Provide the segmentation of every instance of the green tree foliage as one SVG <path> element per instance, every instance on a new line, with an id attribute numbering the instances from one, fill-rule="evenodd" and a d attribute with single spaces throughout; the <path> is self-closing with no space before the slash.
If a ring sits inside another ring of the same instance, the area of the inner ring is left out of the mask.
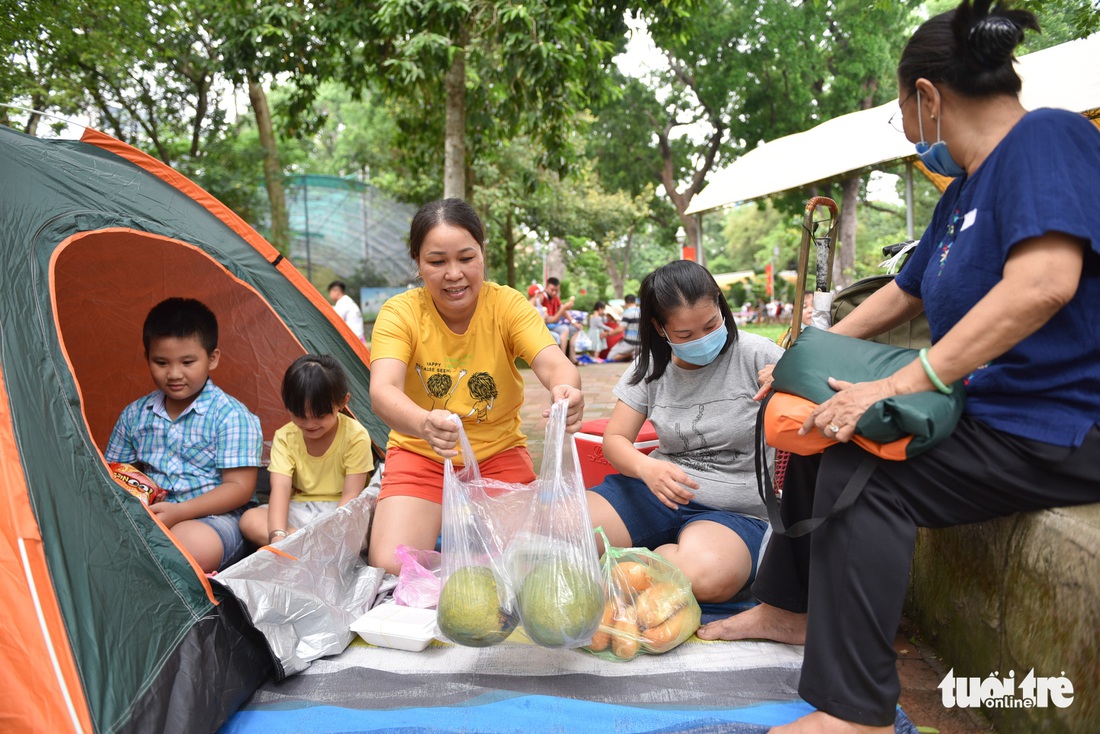
<path id="1" fill-rule="evenodd" d="M 779 270 L 795 268 L 800 240 L 800 222 L 790 215 L 779 211 L 768 201 L 757 204 L 742 205 L 730 209 L 722 219 L 722 238 L 725 244 L 725 254 L 729 257 L 727 271 L 762 270 L 764 265 L 770 262 Z"/>
<path id="2" fill-rule="evenodd" d="M 91 124 L 179 169 L 254 224 L 268 219 L 270 208 L 259 199 L 258 175 L 263 157 L 256 126 L 228 118 L 230 106 L 225 40 L 219 33 L 217 5 L 204 0 L 149 3 L 144 0 L 75 0 L 61 4 L 15 3 L 9 13 L 10 24 L 0 26 L 8 61 L 0 81 L 9 98 L 36 109 L 90 119 Z M 32 132 L 38 118 L 28 115 L 24 126 Z"/>
<path id="3" fill-rule="evenodd" d="M 7 50 L 7 70 L 0 79 L 13 99 L 20 99 L 38 110 L 91 116 L 93 124 L 171 164 L 182 158 L 201 158 L 205 141 L 224 132 L 226 121 L 223 106 L 215 87 L 218 40 L 210 35 L 189 4 L 183 2 L 150 4 L 141 0 L 76 0 L 54 5 L 16 2 L 9 10 L 10 25 L 3 27 L 14 36 L 2 46 Z"/>
<path id="4" fill-rule="evenodd" d="M 358 3 L 332 3 L 326 6 L 320 34 L 341 42 L 340 79 L 357 91 L 375 84 L 395 101 L 402 147 L 420 154 L 424 165 L 443 170 L 444 193 L 464 195 L 477 160 L 503 141 L 524 135 L 540 148 L 540 165 L 561 174 L 574 158 L 569 142 L 575 117 L 594 98 L 605 92 L 605 68 L 624 41 L 624 10 L 641 3 L 547 0 L 518 3 L 502 0 L 381 0 Z M 685 13 L 693 3 L 682 2 Z"/>
<path id="5" fill-rule="evenodd" d="M 585 153 L 594 160 L 594 170 L 605 190 L 625 192 L 635 199 L 649 190 L 647 218 L 655 236 L 671 244 L 681 222 L 670 199 L 659 192 L 663 162 L 653 144 L 654 136 L 652 122 L 657 111 L 651 90 L 639 80 L 627 77 L 615 68 L 612 72 L 613 83 L 620 89 L 617 95 L 606 97 L 593 107 L 594 120 L 586 137 Z"/>
<path id="6" fill-rule="evenodd" d="M 667 68 L 643 79 L 649 95 L 633 104 L 649 118 L 650 149 L 658 160 L 660 180 L 693 242 L 697 235 L 695 220 L 683 214 L 692 196 L 702 188 L 710 170 L 763 142 L 804 130 L 832 117 L 886 101 L 895 95 L 893 78 L 897 55 L 911 21 L 912 0 L 870 5 L 846 0 L 825 0 L 794 5 L 784 0 L 743 0 L 734 3 L 716 0 L 706 2 L 689 18 L 669 22 L 658 14 L 647 17 L 652 37 L 666 58 Z"/>

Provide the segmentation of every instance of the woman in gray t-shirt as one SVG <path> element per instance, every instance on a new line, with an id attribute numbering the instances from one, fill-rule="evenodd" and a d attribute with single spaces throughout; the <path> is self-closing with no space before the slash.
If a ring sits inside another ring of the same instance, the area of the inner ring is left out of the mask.
<path id="1" fill-rule="evenodd" d="M 617 471 L 587 493 L 593 524 L 602 526 L 615 547 L 646 547 L 666 557 L 691 579 L 693 592 L 700 602 L 725 602 L 737 594 L 754 576 L 767 524 L 765 508 L 757 493 L 754 465 L 754 437 L 758 370 L 780 358 L 782 349 L 761 336 L 738 332 L 731 311 L 711 273 L 693 261 L 674 261 L 650 273 L 641 284 L 640 353 L 614 390 L 618 400 L 604 434 L 603 453 Z M 646 456 L 633 445 L 646 419 L 654 426 L 660 440 L 657 450 Z"/>

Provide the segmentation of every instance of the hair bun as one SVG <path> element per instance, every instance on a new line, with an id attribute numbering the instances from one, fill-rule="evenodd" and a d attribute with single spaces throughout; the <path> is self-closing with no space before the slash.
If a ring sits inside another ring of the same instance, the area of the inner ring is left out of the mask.
<path id="1" fill-rule="evenodd" d="M 968 45 L 973 56 L 978 63 L 986 67 L 995 67 L 1010 59 L 1017 45 L 1023 41 L 1024 31 L 1016 22 L 1002 16 L 986 16 L 972 26 L 968 35 Z"/>

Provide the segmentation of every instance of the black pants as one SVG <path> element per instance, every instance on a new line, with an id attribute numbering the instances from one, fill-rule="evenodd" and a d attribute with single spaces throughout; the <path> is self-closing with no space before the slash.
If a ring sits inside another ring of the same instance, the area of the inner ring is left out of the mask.
<path id="1" fill-rule="evenodd" d="M 893 642 L 900 620 L 918 527 L 940 528 L 984 520 L 1017 512 L 1100 501 L 1100 428 L 1094 427 L 1080 448 L 1068 448 L 1027 440 L 996 431 L 976 420 L 964 416 L 951 437 L 924 454 L 902 462 L 880 460 L 859 498 L 849 509 L 829 519 L 808 536 L 793 539 L 773 534 L 751 591 L 761 601 L 794 612 L 808 612 L 807 636 L 799 692 L 811 706 L 845 720 L 878 727 L 893 724 L 900 689 Z M 839 444 L 814 457 L 791 456 L 784 480 L 781 512 L 786 526 L 811 516 L 826 517 L 849 478 L 868 454 L 853 444 Z"/>

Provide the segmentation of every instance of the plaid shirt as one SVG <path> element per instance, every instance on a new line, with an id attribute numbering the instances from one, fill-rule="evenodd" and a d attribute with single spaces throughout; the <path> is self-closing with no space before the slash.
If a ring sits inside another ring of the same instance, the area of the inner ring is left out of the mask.
<path id="1" fill-rule="evenodd" d="M 165 394 L 158 390 L 133 402 L 124 409 L 111 435 L 105 454 L 108 462 L 144 462 L 149 465 L 146 474 L 169 493 L 168 501 L 181 502 L 200 496 L 222 483 L 221 469 L 261 466 L 262 436 L 259 419 L 240 402 L 219 389 L 209 380 L 193 402 L 173 422 L 165 411 Z"/>

